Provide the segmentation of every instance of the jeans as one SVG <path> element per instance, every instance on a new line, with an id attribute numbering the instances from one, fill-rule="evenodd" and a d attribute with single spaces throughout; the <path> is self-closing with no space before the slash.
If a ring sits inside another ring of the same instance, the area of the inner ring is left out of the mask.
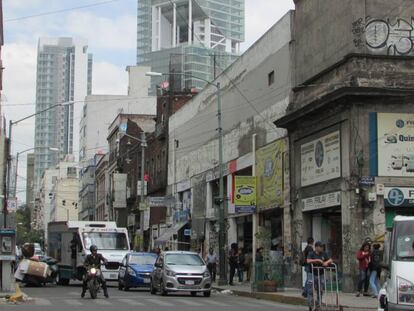
<path id="1" fill-rule="evenodd" d="M 315 305 L 318 307 L 320 307 L 322 301 L 322 297 L 324 288 L 324 275 L 322 274 L 318 276 L 317 274 L 313 275 L 313 274 L 308 272 L 307 275 L 307 281 L 305 287 L 305 292 L 307 296 L 308 305 L 309 307 L 313 307 L 314 303 L 314 291 L 316 296 L 316 300 Z"/>
<path id="2" fill-rule="evenodd" d="M 374 270 L 372 272 L 371 270 L 370 278 L 369 280 L 372 291 L 375 296 L 378 296 L 379 292 L 381 288 L 377 272 L 378 271 Z"/>
<path id="3" fill-rule="evenodd" d="M 239 268 L 238 270 L 238 274 L 239 282 L 243 282 L 244 276 L 244 272 L 242 268 Z"/>
<path id="4" fill-rule="evenodd" d="M 358 288 L 358 292 L 361 292 L 363 287 L 364 287 L 364 292 L 366 292 L 368 291 L 369 283 L 369 270 L 367 269 L 360 269 L 359 274 Z"/>
<path id="5" fill-rule="evenodd" d="M 216 278 L 216 263 L 209 263 L 208 262 L 207 267 L 209 271 L 211 276 L 212 282 L 215 282 Z"/>

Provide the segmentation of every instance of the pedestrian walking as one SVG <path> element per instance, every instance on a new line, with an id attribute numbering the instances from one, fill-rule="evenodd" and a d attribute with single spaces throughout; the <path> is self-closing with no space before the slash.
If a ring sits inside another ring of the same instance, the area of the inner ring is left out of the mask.
<path id="1" fill-rule="evenodd" d="M 359 278 L 357 292 L 356 296 L 358 297 L 362 294 L 362 290 L 364 290 L 363 294 L 364 296 L 368 296 L 369 279 L 369 267 L 371 259 L 371 256 L 370 245 L 368 242 L 364 242 L 357 254 L 357 258 L 359 263 Z"/>
<path id="2" fill-rule="evenodd" d="M 233 243 L 232 242 L 231 247 L 229 254 L 229 262 L 230 270 L 229 285 L 233 286 L 234 285 L 233 280 L 237 269 L 238 261 L 238 247 L 237 243 Z"/>
<path id="3" fill-rule="evenodd" d="M 323 249 L 323 245 L 321 241 L 317 241 L 314 246 L 314 250 L 310 252 L 307 256 L 306 262 L 309 266 L 307 274 L 307 291 L 306 289 L 309 309 L 311 311 L 314 305 L 317 306 L 315 310 L 319 310 L 322 299 L 324 288 L 324 270 L 319 267 L 327 267 L 331 265 L 333 261 Z M 315 289 L 316 297 L 314 297 L 313 293 Z M 314 268 L 312 272 L 312 264 Z M 313 300 L 316 299 L 316 301 Z"/>
<path id="4" fill-rule="evenodd" d="M 238 254 L 238 264 L 237 269 L 238 267 L 238 274 L 239 282 L 242 283 L 244 279 L 245 260 L 244 248 L 240 248 Z"/>
<path id="5" fill-rule="evenodd" d="M 207 266 L 208 269 L 210 273 L 212 280 L 212 282 L 215 282 L 216 278 L 216 271 L 218 260 L 217 256 L 215 253 L 213 248 L 209 248 L 209 253 L 206 258 Z"/>
<path id="6" fill-rule="evenodd" d="M 310 272 L 310 267 L 311 265 L 307 263 L 307 259 L 311 252 L 312 253 L 314 250 L 314 241 L 313 237 L 309 237 L 307 240 L 307 244 L 302 254 L 302 264 L 305 268 L 306 275 L 307 277 Z M 304 285 L 302 295 L 305 299 L 306 298 L 308 294 L 307 289 L 308 288 L 306 285 L 308 282 L 308 278 L 306 277 L 305 283 L 305 287 Z"/>
<path id="7" fill-rule="evenodd" d="M 374 244 L 373 246 L 373 250 L 371 254 L 370 269 L 370 276 L 369 280 L 371 289 L 373 294 L 373 298 L 377 298 L 380 290 L 381 289 L 380 282 L 381 267 L 380 266 L 382 258 L 382 252 L 380 249 L 380 244 Z"/>

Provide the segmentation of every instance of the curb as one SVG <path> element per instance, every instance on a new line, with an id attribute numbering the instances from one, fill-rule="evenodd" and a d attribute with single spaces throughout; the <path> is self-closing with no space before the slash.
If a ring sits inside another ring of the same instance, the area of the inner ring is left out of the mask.
<path id="1" fill-rule="evenodd" d="M 303 306 L 307 306 L 306 300 L 302 298 L 298 297 L 286 296 L 273 293 L 253 293 L 244 291 L 232 290 L 231 289 L 232 294 L 238 296 L 251 298 L 267 300 L 279 303 L 286 304 Z M 224 291 L 226 289 L 214 287 L 212 288 L 220 292 Z"/>
<path id="2" fill-rule="evenodd" d="M 300 297 L 287 296 L 275 293 L 254 293 L 243 291 L 213 287 L 213 289 L 219 292 L 226 290 L 230 290 L 233 295 L 244 297 L 251 298 L 266 300 L 284 304 L 294 305 L 301 306 L 307 306 L 307 303 L 305 299 Z M 341 305 L 339 310 L 355 309 L 356 307 Z M 377 307 L 358 307 L 361 310 L 377 310 Z"/>

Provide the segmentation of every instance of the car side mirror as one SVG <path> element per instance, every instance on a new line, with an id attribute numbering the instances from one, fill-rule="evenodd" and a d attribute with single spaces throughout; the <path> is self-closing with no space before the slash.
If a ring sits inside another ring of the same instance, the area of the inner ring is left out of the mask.
<path id="1" fill-rule="evenodd" d="M 157 268 L 161 268 L 164 266 L 160 263 L 156 263 L 153 265 Z"/>

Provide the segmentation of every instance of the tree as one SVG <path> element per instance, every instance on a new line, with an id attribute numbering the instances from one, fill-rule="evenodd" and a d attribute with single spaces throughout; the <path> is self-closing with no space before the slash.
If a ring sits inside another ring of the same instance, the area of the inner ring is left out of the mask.
<path id="1" fill-rule="evenodd" d="M 30 208 L 26 206 L 22 206 L 17 210 L 16 214 L 17 234 L 16 241 L 17 245 L 22 245 L 25 243 L 38 243 L 42 244 L 44 234 L 43 230 L 33 230 L 31 227 L 31 213 Z"/>

